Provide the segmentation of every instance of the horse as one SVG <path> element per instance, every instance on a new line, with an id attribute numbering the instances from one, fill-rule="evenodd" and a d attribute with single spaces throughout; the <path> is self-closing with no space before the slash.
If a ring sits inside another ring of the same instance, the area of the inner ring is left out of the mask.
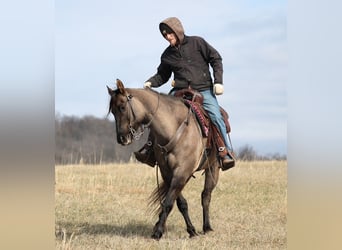
<path id="1" fill-rule="evenodd" d="M 126 88 L 121 81 L 117 79 L 116 84 L 118 89 L 114 90 L 107 86 L 110 97 L 109 109 L 108 114 L 112 113 L 114 116 L 117 135 L 117 142 L 122 145 L 128 145 L 132 143 L 134 139 L 138 139 L 147 127 L 150 129 L 150 135 L 153 140 L 153 148 L 162 179 L 162 183 L 153 191 L 152 195 L 154 198 L 152 203 L 159 206 L 159 218 L 153 229 L 151 237 L 157 240 L 161 238 L 165 230 L 165 224 L 168 216 L 175 202 L 184 219 L 186 225 L 186 229 L 190 237 L 199 235 L 195 229 L 190 219 L 188 211 L 188 204 L 182 193 L 183 189 L 195 172 L 201 167 L 205 175 L 204 188 L 201 194 L 201 200 L 203 216 L 203 233 L 207 233 L 213 230 L 210 223 L 209 210 L 212 192 L 217 183 L 219 175 L 219 163 L 216 150 L 206 150 L 207 138 L 202 135 L 201 129 L 194 115 L 180 98 L 160 93 L 150 89 Z"/>

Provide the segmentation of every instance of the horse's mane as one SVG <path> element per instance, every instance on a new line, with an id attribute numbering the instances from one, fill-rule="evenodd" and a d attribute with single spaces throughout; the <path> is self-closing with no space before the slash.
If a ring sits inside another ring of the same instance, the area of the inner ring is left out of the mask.
<path id="1" fill-rule="evenodd" d="M 148 89 L 151 91 L 157 94 L 158 94 L 164 98 L 169 102 L 183 103 L 183 101 L 180 97 L 176 97 L 172 95 L 164 93 L 161 93 L 156 91 L 152 89 Z"/>
<path id="2" fill-rule="evenodd" d="M 108 118 L 108 115 L 112 112 L 113 100 L 114 102 L 113 98 L 114 94 L 116 96 L 119 92 L 119 91 L 117 88 L 114 92 L 114 93 L 110 98 L 109 106 L 107 116 Z"/>
<path id="3" fill-rule="evenodd" d="M 149 88 L 148 89 L 148 90 L 160 95 L 168 99 L 177 100 L 180 98 L 175 97 L 172 95 L 156 91 L 156 90 Z"/>

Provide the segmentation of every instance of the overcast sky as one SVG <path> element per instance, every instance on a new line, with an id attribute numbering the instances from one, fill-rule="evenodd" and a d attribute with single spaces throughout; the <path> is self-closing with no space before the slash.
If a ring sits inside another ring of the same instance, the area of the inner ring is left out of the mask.
<path id="1" fill-rule="evenodd" d="M 121 79 L 127 87 L 141 88 L 144 81 L 154 74 L 159 63 L 161 54 L 168 44 L 160 34 L 158 26 L 161 21 L 170 16 L 177 16 L 182 22 L 186 34 L 201 36 L 217 49 L 223 58 L 225 93 L 218 97 L 219 103 L 229 112 L 232 131 L 231 136 L 234 148 L 249 144 L 260 154 L 275 153 L 287 154 L 287 102 L 286 91 L 288 68 L 287 39 L 286 27 L 287 21 L 287 2 L 282 0 L 218 1 L 189 0 L 161 1 L 152 0 L 142 1 L 118 1 L 60 0 L 55 2 L 55 109 L 57 114 L 78 116 L 91 115 L 101 118 L 107 115 L 109 97 L 105 85 L 114 86 L 116 77 Z M 167 83 L 156 90 L 167 94 L 171 84 Z"/>

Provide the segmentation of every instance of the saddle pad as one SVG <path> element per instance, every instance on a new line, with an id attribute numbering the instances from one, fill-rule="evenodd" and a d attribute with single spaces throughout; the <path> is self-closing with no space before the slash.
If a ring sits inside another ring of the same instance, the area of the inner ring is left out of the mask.
<path id="1" fill-rule="evenodd" d="M 209 121 L 208 116 L 203 113 L 205 112 L 199 103 L 190 101 L 188 100 L 184 100 L 187 106 L 189 106 L 195 114 L 196 117 L 198 122 L 200 125 L 202 133 L 204 137 L 208 137 L 209 131 Z"/>

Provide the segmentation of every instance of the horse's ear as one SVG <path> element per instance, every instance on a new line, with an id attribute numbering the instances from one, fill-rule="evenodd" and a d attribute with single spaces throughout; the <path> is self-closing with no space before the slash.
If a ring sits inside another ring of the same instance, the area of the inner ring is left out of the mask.
<path id="1" fill-rule="evenodd" d="M 119 90 L 121 94 L 125 95 L 126 93 L 125 87 L 124 86 L 121 80 L 117 79 L 116 81 L 117 87 Z"/>
<path id="2" fill-rule="evenodd" d="M 107 89 L 110 96 L 113 96 L 115 92 L 114 90 L 107 86 Z"/>

